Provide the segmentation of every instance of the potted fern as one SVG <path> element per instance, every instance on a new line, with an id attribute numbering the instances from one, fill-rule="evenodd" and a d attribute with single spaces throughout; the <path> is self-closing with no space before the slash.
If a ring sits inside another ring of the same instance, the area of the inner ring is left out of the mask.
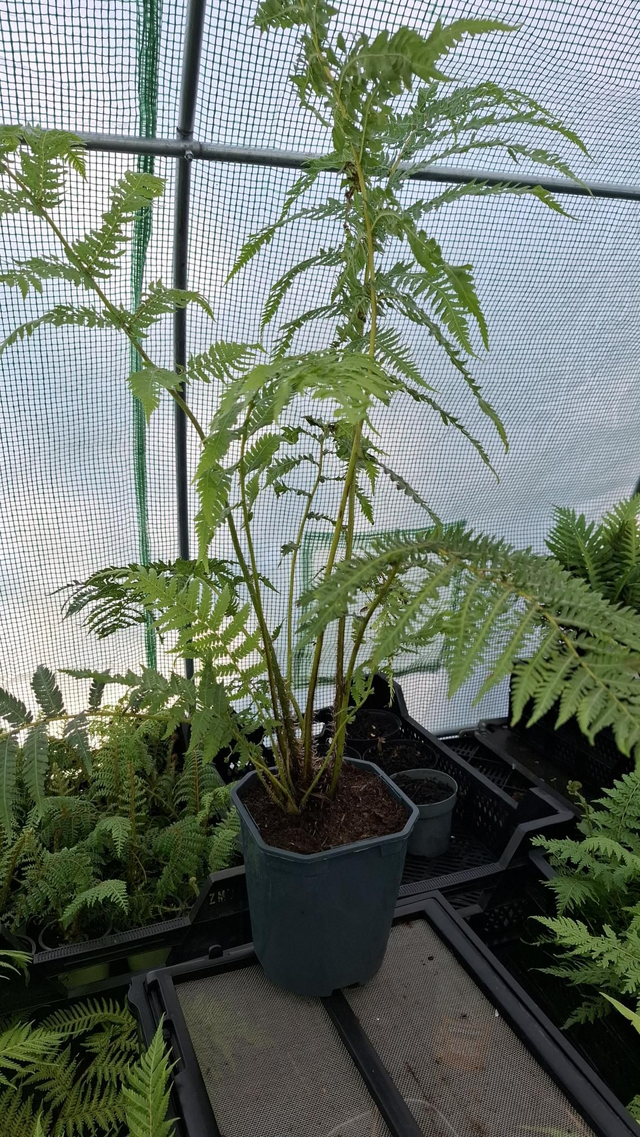
<path id="1" fill-rule="evenodd" d="M 209 308 L 199 295 L 154 284 L 133 313 L 110 300 L 107 287 L 136 209 L 150 207 L 163 185 L 150 175 L 128 173 L 116 187 L 102 227 L 75 241 L 66 238 L 52 216 L 70 166 L 82 175 L 82 151 L 74 137 L 15 128 L 0 135 L 0 170 L 8 184 L 2 207 L 29 210 L 55 230 L 63 256 L 16 263 L 1 279 L 25 290 L 59 276 L 92 293 L 93 305 L 59 305 L 10 333 L 3 350 L 46 323 L 108 328 L 128 336 L 143 362 L 128 384 L 151 416 L 165 390 L 183 407 L 202 445 L 197 472 L 199 554 L 193 565 L 127 568 L 117 582 L 90 591 L 96 620 L 132 603 L 154 614 L 155 626 L 177 655 L 197 662 L 198 698 L 193 698 L 192 680 L 147 671 L 122 677 L 136 706 L 152 713 L 168 706 L 170 731 L 190 707 L 191 740 L 210 762 L 231 738 L 252 770 L 233 792 L 241 820 L 256 952 L 267 974 L 298 992 L 318 994 L 371 977 L 382 959 L 415 808 L 375 766 L 345 755 L 346 728 L 368 696 L 376 671 L 388 670 L 402 648 L 444 636 L 453 691 L 482 667 L 485 690 L 508 675 L 527 642 L 533 655 L 518 670 L 519 692 L 540 708 L 564 684 L 567 709 L 589 728 L 611 723 L 627 750 L 640 741 L 640 719 L 630 678 L 630 662 L 640 650 L 640 621 L 635 614 L 617 610 L 550 560 L 440 522 L 411 486 L 388 465 L 371 418 L 399 395 L 425 407 L 467 437 L 485 463 L 490 461 L 482 443 L 436 396 L 403 342 L 401 326 L 409 320 L 434 341 L 504 442 L 504 427 L 467 368 L 474 332 L 486 346 L 487 331 L 469 265 L 450 265 L 422 219 L 466 195 L 529 194 L 562 213 L 556 200 L 540 187 L 464 185 L 405 206 L 401 188 L 417 165 L 489 145 L 568 173 L 565 159 L 538 146 L 542 129 L 578 147 L 578 138 L 532 98 L 490 83 L 445 85 L 440 61 L 464 36 L 510 32 L 499 20 L 473 19 L 435 25 L 427 37 L 410 28 L 352 39 L 334 27 L 335 10 L 322 0 L 265 0 L 255 17 L 261 29 L 298 29 L 301 59 L 293 80 L 304 107 L 320 118 L 331 137 L 331 152 L 312 162 L 288 192 L 281 215 L 245 245 L 231 274 L 239 271 L 281 231 L 299 220 L 335 223 L 336 240 L 288 269 L 270 289 L 262 316 L 265 331 L 294 283 L 306 271 L 331 269 L 334 283 L 325 301 L 283 323 L 268 356 L 261 345 L 216 342 L 178 374 L 153 363 L 145 334 L 162 315 L 191 302 Z M 373 519 L 372 495 L 383 477 L 425 509 L 425 526 L 418 534 L 386 534 L 359 553 L 355 529 Z M 273 615 L 273 586 L 260 559 L 257 511 L 265 498 L 273 504 L 271 523 L 287 565 L 284 612 Z M 314 723 L 318 679 L 331 628 L 335 632 L 333 721 L 325 754 L 316 753 Z M 327 526 L 326 565 L 312 589 L 298 595 L 297 566 L 306 527 L 311 519 Z M 184 383 L 213 382 L 219 395 L 211 426 L 206 430 L 183 398 Z M 297 334 L 315 321 L 328 330 L 325 348 L 297 351 Z M 233 709 L 248 709 L 252 723 L 264 729 L 265 746 L 250 741 Z M 302 691 L 293 664 L 299 648 L 311 649 L 310 672 Z M 338 169 L 340 189 L 317 201 L 327 170 Z M 289 534 L 282 499 L 303 503 Z M 234 551 L 230 562 L 213 556 L 224 533 Z M 522 126 L 535 128 L 536 145 L 521 143 Z M 447 601 L 454 581 L 461 602 L 453 613 Z"/>

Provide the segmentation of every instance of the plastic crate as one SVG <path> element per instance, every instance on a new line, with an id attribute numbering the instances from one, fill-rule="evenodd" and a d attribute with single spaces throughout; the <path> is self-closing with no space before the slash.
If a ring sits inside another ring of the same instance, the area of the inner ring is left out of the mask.
<path id="1" fill-rule="evenodd" d="M 157 971 L 133 981 L 128 998 L 148 1042 L 161 1021 L 174 1064 L 171 1105 L 179 1137 L 269 1137 L 375 1133 L 382 1137 L 423 1137 L 428 1133 L 488 1134 L 509 1137 L 522 1130 L 604 1137 L 637 1137 L 637 1125 L 605 1083 L 537 1007 L 442 895 L 436 893 L 398 914 L 380 973 L 366 986 L 339 991 L 324 999 L 299 999 L 266 982 L 249 943 L 219 956 Z"/>

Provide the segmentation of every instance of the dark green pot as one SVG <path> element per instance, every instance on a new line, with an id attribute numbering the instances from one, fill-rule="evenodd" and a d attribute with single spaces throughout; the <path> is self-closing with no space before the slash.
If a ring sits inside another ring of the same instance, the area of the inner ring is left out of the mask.
<path id="1" fill-rule="evenodd" d="M 353 759 L 344 760 L 375 772 L 384 781 L 393 796 L 406 805 L 407 823 L 400 832 L 356 842 L 307 856 L 266 845 L 242 800 L 245 791 L 257 776 L 252 770 L 230 792 L 240 817 L 250 913 L 255 952 L 268 979 L 289 991 L 306 996 L 326 996 L 337 988 L 368 982 L 380 968 L 388 940 L 410 835 L 418 815 L 418 809 L 374 763 Z"/>

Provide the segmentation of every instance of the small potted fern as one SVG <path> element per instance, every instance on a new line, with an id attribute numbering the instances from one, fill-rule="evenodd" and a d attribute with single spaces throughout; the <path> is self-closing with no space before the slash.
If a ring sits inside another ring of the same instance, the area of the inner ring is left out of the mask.
<path id="1" fill-rule="evenodd" d="M 504 427 L 468 369 L 467 357 L 488 335 L 469 265 L 452 265 L 422 225 L 425 217 L 467 195 L 532 194 L 544 205 L 563 213 L 557 201 L 540 187 L 470 183 L 406 204 L 404 186 L 416 166 L 489 145 L 567 173 L 566 160 L 538 145 L 543 130 L 575 146 L 578 138 L 532 98 L 490 83 L 445 85 L 440 61 L 466 36 L 511 32 L 500 20 L 472 19 L 436 26 L 425 36 L 410 28 L 353 37 L 335 29 L 336 10 L 323 0 L 264 0 L 255 19 L 262 30 L 290 29 L 299 35 L 300 61 L 293 79 L 303 106 L 323 122 L 332 145 L 289 189 L 280 217 L 244 245 L 231 277 L 295 221 L 333 223 L 335 239 L 285 271 L 268 292 L 262 323 L 265 335 L 293 284 L 308 270 L 334 277 L 327 300 L 284 321 L 268 355 L 260 344 L 216 342 L 179 373 L 156 366 L 148 351 L 147 330 L 166 313 L 194 302 L 209 311 L 202 296 L 154 283 L 132 313 L 110 300 L 107 288 L 136 210 L 151 207 L 163 184 L 148 174 L 128 173 L 116 187 L 103 226 L 79 240 L 67 240 L 50 215 L 61 199 L 68 166 L 82 174 L 81 146 L 70 136 L 16 128 L 0 134 L 0 173 L 7 179 L 6 208 L 29 211 L 54 229 L 64 256 L 15 264 L 1 279 L 26 291 L 57 275 L 90 291 L 95 306 L 58 305 L 9 334 L 2 351 L 46 323 L 107 328 L 127 336 L 143 362 L 128 383 L 150 416 L 166 391 L 184 409 L 202 446 L 196 475 L 198 555 L 196 563 L 108 570 L 79 600 L 112 627 L 119 603 L 127 620 L 132 604 L 153 615 L 156 629 L 178 656 L 196 661 L 197 684 L 176 672 L 169 678 L 147 669 L 121 677 L 139 710 L 169 710 L 168 732 L 189 714 L 191 753 L 200 746 L 206 763 L 232 742 L 252 770 L 233 791 L 241 822 L 256 953 L 267 975 L 297 992 L 316 995 L 372 977 L 383 957 L 415 808 L 376 765 L 350 758 L 345 749 L 347 727 L 369 696 L 376 671 L 390 672 L 400 650 L 444 636 L 453 692 L 482 668 L 482 692 L 508 675 L 527 641 L 536 649 L 518 669 L 519 690 L 538 707 L 565 685 L 567 708 L 589 727 L 611 723 L 627 750 L 640 742 L 640 717 L 630 679 L 630 660 L 640 649 L 640 618 L 618 611 L 550 560 L 439 521 L 417 492 L 387 462 L 373 418 L 399 396 L 427 410 L 467 438 L 487 465 L 486 448 L 436 394 L 406 347 L 401 331 L 408 320 L 434 342 L 504 442 Z M 358 527 L 372 523 L 379 479 L 386 479 L 424 511 L 424 529 L 375 537 L 365 554 L 355 541 Z M 274 613 L 275 588 L 260 555 L 260 509 L 265 500 L 286 567 L 283 611 Z M 327 558 L 311 589 L 298 593 L 298 562 L 308 524 L 325 525 Z M 335 691 L 328 745 L 319 755 L 314 732 L 319 678 L 332 631 L 331 666 Z M 218 402 L 208 430 L 183 398 L 186 383 L 214 383 Z M 316 321 L 327 330 L 324 348 L 297 351 L 298 335 Z M 310 671 L 302 686 L 294 666 L 298 651 L 310 650 Z M 329 170 L 338 171 L 339 182 L 318 200 Z M 246 736 L 257 725 L 265 732 L 263 747 Z M 233 551 L 229 561 L 216 556 L 224 537 Z M 536 132 L 531 148 L 520 139 L 528 126 Z M 454 583 L 460 602 L 453 612 L 449 601 Z"/>

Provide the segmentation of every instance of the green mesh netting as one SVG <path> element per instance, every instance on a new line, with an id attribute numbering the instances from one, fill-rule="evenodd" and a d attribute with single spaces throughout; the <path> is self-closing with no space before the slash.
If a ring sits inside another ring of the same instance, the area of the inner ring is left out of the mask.
<path id="1" fill-rule="evenodd" d="M 569 504 L 594 516 L 634 488 L 640 469 L 640 403 L 637 396 L 640 358 L 638 203 L 611 199 L 567 198 L 573 222 L 552 214 L 534 199 L 463 200 L 437 216 L 432 229 L 452 261 L 473 263 L 492 344 L 474 363 L 474 372 L 506 424 L 512 449 L 506 457 L 462 390 L 458 408 L 489 448 L 501 476 L 498 485 L 468 446 L 424 409 L 398 400 L 384 420 L 390 459 L 446 521 L 459 520 L 541 549 L 554 504 Z M 76 623 L 61 620 L 61 587 L 103 565 L 177 556 L 172 407 L 164 403 L 148 430 L 124 383 L 132 361 L 127 347 L 108 333 L 48 329 L 3 357 L 0 399 L 3 426 L 0 553 L 0 683 L 27 697 L 34 666 L 131 666 L 168 660 L 147 626 L 99 643 Z M 366 0 L 342 0 L 341 11 L 352 29 L 431 25 L 436 18 L 488 15 L 523 25 L 517 35 L 470 42 L 455 56 L 455 68 L 469 80 L 484 77 L 522 88 L 558 112 L 586 141 L 592 157 L 573 164 L 591 181 L 640 183 L 640 27 L 635 0 Z M 180 0 L 69 4 L 59 0 L 0 0 L 0 102 L 2 120 L 120 134 L 175 135 L 185 4 Z M 189 348 L 198 351 L 211 337 L 256 339 L 261 305 L 271 282 L 310 246 L 303 227 L 276 239 L 259 262 L 225 289 L 223 281 L 244 238 L 274 216 L 295 171 L 197 160 L 194 164 L 188 282 L 210 298 L 217 318 L 214 329 L 202 313 L 189 314 Z M 256 0 L 220 0 L 207 7 L 195 137 L 210 143 L 320 151 L 327 145 L 321 125 L 302 115 L 287 81 L 295 57 L 294 34 L 263 38 L 251 25 Z M 496 689 L 475 707 L 468 689 L 449 702 L 436 644 L 432 653 L 401 661 L 410 712 L 436 730 L 506 712 L 506 691 Z M 167 192 L 152 218 L 142 216 L 111 295 L 127 305 L 150 280 L 171 280 L 174 162 L 156 158 L 154 171 L 167 179 Z M 142 159 L 111 154 L 90 155 L 88 187 L 69 196 L 61 221 L 78 233 L 101 214 L 109 184 Z M 389 487 L 376 500 L 375 529 L 411 529 L 423 523 L 418 507 Z M 42 235 L 11 217 L 0 226 L 0 240 L 10 255 L 27 256 L 42 248 Z M 411 347 L 437 387 L 452 386 L 448 365 L 414 327 Z M 281 547 L 265 505 L 259 558 L 278 579 Z M 25 303 L 6 290 L 0 309 L 0 332 L 25 318 Z M 172 364 L 170 320 L 151 337 L 154 356 L 164 367 Z M 310 572 L 325 540 L 321 527 L 309 536 L 300 572 Z M 66 285 L 56 282 L 27 312 L 67 298 Z M 206 419 L 216 393 L 200 389 L 191 394 L 200 417 Z M 309 283 L 288 296 L 285 315 L 299 307 Z M 300 346 L 321 342 L 320 326 Z M 420 197 L 426 188 L 415 183 L 404 192 Z M 295 521 L 295 503 L 287 502 L 287 523 Z M 191 472 L 198 451 L 190 437 Z"/>

